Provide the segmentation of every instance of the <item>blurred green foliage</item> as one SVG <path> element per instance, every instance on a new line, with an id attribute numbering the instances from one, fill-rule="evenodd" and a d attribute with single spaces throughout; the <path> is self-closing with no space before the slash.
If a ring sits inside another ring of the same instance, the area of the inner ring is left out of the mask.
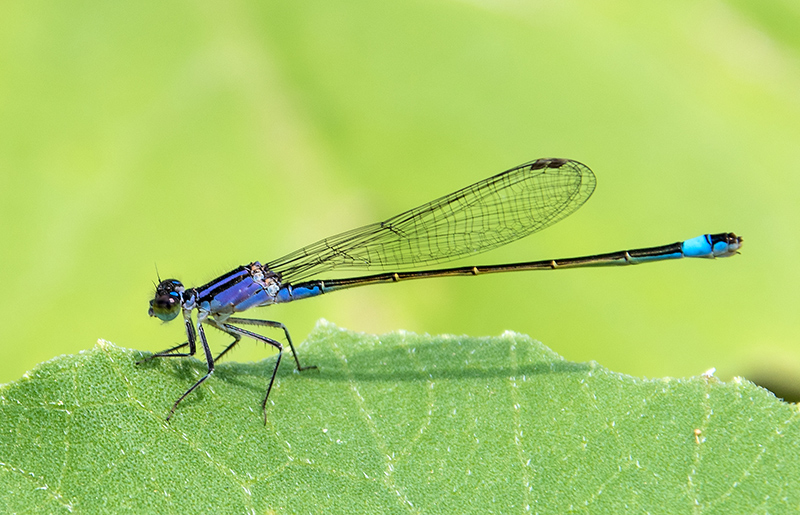
<path id="1" fill-rule="evenodd" d="M 0 382 L 12 380 L 43 359 L 92 347 L 98 337 L 132 348 L 159 350 L 182 340 L 181 324 L 162 325 L 145 314 L 156 273 L 198 285 L 233 267 L 255 260 L 267 261 L 334 233 L 379 220 L 536 157 L 568 157 L 587 163 L 598 175 L 598 188 L 590 203 L 557 227 L 481 258 L 475 264 L 562 257 L 668 243 L 708 232 L 736 231 L 746 238 L 742 255 L 718 262 L 694 260 L 623 269 L 585 270 L 437 280 L 360 289 L 257 312 L 254 316 L 283 320 L 300 342 L 321 316 L 350 329 L 379 333 L 401 328 L 418 332 L 497 335 L 507 328 L 532 335 L 574 362 L 593 359 L 615 371 L 648 376 L 685 376 L 716 366 L 721 378 L 772 370 L 778 362 L 789 377 L 800 368 L 800 350 L 797 345 L 800 269 L 797 265 L 800 173 L 800 8 L 792 1 L 681 1 L 659 4 L 616 1 L 328 2 L 305 0 L 294 2 L 2 3 L 0 16 Z M 231 357 L 242 362 L 266 356 L 265 350 L 246 341 Z M 228 342 L 214 334 L 215 349 Z"/>

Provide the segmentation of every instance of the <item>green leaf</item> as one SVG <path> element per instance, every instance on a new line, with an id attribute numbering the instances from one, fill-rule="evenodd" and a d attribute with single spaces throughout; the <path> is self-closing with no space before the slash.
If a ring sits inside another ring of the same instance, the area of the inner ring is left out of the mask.
<path id="1" fill-rule="evenodd" d="M 259 408 L 275 358 L 253 364 L 223 363 L 203 386 L 183 401 L 169 424 L 164 419 L 174 401 L 206 371 L 204 363 L 187 358 L 157 360 L 138 367 L 133 363 L 144 354 L 100 341 L 93 350 L 44 362 L 23 378 L 0 388 L 0 513 L 134 512 L 139 513 L 391 512 L 502 513 L 795 513 L 800 507 L 800 456 L 797 409 L 745 380 L 724 384 L 711 377 L 644 380 L 611 372 L 596 364 L 570 363 L 528 336 L 510 333 L 491 338 L 416 335 L 402 332 L 379 336 L 351 333 L 322 321 L 299 350 L 303 362 L 320 368 L 296 374 L 290 355 L 285 356 L 268 408 L 266 428 Z"/>

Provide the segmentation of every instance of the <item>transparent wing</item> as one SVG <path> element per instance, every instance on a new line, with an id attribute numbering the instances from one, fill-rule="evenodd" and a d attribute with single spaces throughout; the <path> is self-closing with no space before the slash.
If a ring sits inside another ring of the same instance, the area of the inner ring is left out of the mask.
<path id="1" fill-rule="evenodd" d="M 365 226 L 324 239 L 268 263 L 269 268 L 281 274 L 283 282 L 297 282 L 330 270 L 397 270 L 436 264 L 486 252 L 541 230 L 565 218 L 585 203 L 595 189 L 596 178 L 588 167 L 576 161 L 561 159 L 540 159 L 516 167 L 381 222 Z"/>

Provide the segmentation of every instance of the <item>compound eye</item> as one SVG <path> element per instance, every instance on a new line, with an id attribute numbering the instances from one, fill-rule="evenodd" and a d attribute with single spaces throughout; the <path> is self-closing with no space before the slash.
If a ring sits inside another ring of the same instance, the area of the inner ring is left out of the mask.
<path id="1" fill-rule="evenodd" d="M 156 317 L 165 322 L 169 321 L 177 317 L 181 309 L 182 294 L 184 288 L 180 281 L 169 279 L 161 282 L 157 287 L 154 298 L 150 302 L 149 315 Z"/>

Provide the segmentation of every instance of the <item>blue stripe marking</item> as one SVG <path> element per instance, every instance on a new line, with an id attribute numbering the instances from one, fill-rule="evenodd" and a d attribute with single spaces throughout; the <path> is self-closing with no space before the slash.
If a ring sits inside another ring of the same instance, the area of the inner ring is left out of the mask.
<path id="1" fill-rule="evenodd" d="M 730 252 L 729 248 L 729 244 L 725 241 L 719 241 L 714 244 L 713 250 L 715 255 L 724 255 Z"/>
<path id="2" fill-rule="evenodd" d="M 278 293 L 275 300 L 276 303 L 291 302 L 289 301 L 297 300 L 320 295 L 324 293 L 319 285 L 315 285 L 311 287 L 303 286 L 292 287 L 290 284 L 281 288 Z"/>
<path id="3" fill-rule="evenodd" d="M 260 285 L 256 285 L 259 289 L 257 292 L 249 293 L 248 297 L 234 306 L 235 311 L 244 311 L 254 307 L 262 305 L 268 302 L 271 298 L 265 290 Z"/>
<path id="4" fill-rule="evenodd" d="M 257 283 L 244 271 L 245 277 L 229 286 L 208 299 L 209 295 L 206 295 L 206 298 L 200 297 L 201 303 L 201 307 L 207 308 L 213 312 L 222 311 L 243 311 L 253 307 L 261 305 L 269 300 L 269 296 L 261 285 Z M 211 285 L 203 291 L 207 292 L 218 289 L 231 281 L 225 281 L 224 283 Z M 237 274 L 238 278 L 242 274 Z"/>
<path id="5" fill-rule="evenodd" d="M 236 281 L 238 283 L 239 279 L 244 276 L 249 276 L 249 273 L 245 270 L 240 270 L 222 277 L 221 279 L 206 285 L 200 290 L 198 292 L 198 297 L 204 297 L 210 294 L 214 290 L 224 286 L 232 281 Z M 226 292 L 222 292 L 217 296 L 226 294 Z"/>
<path id="6" fill-rule="evenodd" d="M 682 249 L 685 257 L 706 257 L 713 255 L 713 251 L 710 240 L 708 235 L 703 235 L 684 241 L 682 244 Z"/>

